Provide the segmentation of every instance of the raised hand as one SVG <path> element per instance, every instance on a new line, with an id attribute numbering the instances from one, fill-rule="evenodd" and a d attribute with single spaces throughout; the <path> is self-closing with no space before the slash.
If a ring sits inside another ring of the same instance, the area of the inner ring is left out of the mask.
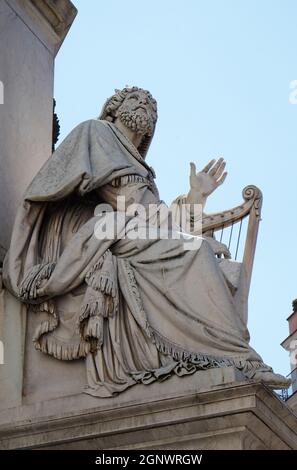
<path id="1" fill-rule="evenodd" d="M 216 189 L 224 182 L 228 172 L 224 172 L 226 164 L 223 158 L 219 158 L 217 161 L 214 159 L 209 162 L 201 171 L 197 173 L 195 163 L 191 162 L 190 165 L 191 168 L 190 173 L 190 187 L 192 192 L 197 193 L 204 198 L 206 198 Z"/>

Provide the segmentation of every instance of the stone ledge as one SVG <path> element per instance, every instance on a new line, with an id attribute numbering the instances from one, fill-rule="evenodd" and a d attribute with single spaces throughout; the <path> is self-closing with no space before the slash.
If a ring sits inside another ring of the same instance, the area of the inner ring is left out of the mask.
<path id="1" fill-rule="evenodd" d="M 50 51 L 54 55 L 56 55 L 77 13 L 77 10 L 70 0 L 5 0 L 9 6 Z"/>
<path id="2" fill-rule="evenodd" d="M 164 383 L 156 383 L 149 386 L 139 385 L 113 399 L 99 399 L 82 394 L 11 409 L 0 414 L 0 449 L 22 448 L 81 449 L 199 449 L 297 449 L 297 418 L 290 408 L 275 395 L 272 391 L 261 384 L 248 381 L 239 381 L 240 377 L 235 377 L 236 372 L 232 367 L 199 372 L 192 376 L 184 378 L 173 377 Z M 233 383 L 229 382 L 233 374 Z"/>

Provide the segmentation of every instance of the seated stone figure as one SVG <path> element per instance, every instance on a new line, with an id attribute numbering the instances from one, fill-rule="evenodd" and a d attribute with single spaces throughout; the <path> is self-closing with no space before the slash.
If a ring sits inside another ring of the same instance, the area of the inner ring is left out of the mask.
<path id="1" fill-rule="evenodd" d="M 28 305 L 29 314 L 38 316 L 38 326 L 32 339 L 37 350 L 64 361 L 85 358 L 88 384 L 85 391 L 93 396 L 108 397 L 120 392 L 135 384 L 163 380 L 173 374 L 181 376 L 205 369 L 226 366 L 235 366 L 249 379 L 262 381 L 273 388 L 283 388 L 289 385 L 288 380 L 274 372 L 250 346 L 247 325 L 237 310 L 233 294 L 215 255 L 229 256 L 228 249 L 211 237 L 199 237 L 195 232 L 186 234 L 173 212 L 168 212 L 170 234 L 179 232 L 179 237 L 161 237 L 162 222 L 159 209 L 164 207 L 154 181 L 154 172 L 145 160 L 157 120 L 157 104 L 149 92 L 136 87 L 127 88 L 117 91 L 104 105 L 100 119 L 83 122 L 70 133 L 39 172 L 27 190 L 16 218 L 10 248 L 5 260 L 3 272 L 5 285 L 13 294 Z M 225 180 L 225 163 L 221 160 L 211 162 L 199 173 L 192 163 L 190 177 L 190 189 L 186 197 L 178 199 L 180 203 L 204 205 L 207 197 Z M 135 204 L 144 209 L 143 224 L 156 229 L 155 236 L 138 238 L 131 236 L 138 213 L 126 210 Z M 116 229 L 113 236 L 97 236 L 111 226 L 115 221 Z M 195 222 L 191 210 L 185 212 L 189 222 Z M 108 205 L 113 211 L 101 210 L 102 204 Z"/>

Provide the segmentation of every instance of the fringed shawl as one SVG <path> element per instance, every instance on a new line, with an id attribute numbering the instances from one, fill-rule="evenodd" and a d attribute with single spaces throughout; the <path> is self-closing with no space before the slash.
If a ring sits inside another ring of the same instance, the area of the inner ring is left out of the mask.
<path id="1" fill-rule="evenodd" d="M 99 217 L 92 217 L 78 229 L 61 254 L 59 250 L 60 240 L 59 230 L 63 224 L 63 218 L 56 219 L 54 248 L 40 252 L 40 239 L 44 237 L 43 228 L 48 206 L 56 201 L 66 201 L 73 195 L 82 198 L 94 190 L 113 181 L 116 185 L 124 177 L 128 182 L 132 177 L 142 181 L 147 180 L 153 182 L 153 172 L 144 161 L 135 148 L 114 125 L 105 121 L 89 120 L 77 126 L 66 138 L 38 173 L 27 190 L 17 215 L 13 231 L 10 248 L 4 261 L 3 276 L 5 286 L 22 301 L 31 305 L 31 309 L 43 314 L 44 320 L 40 322 L 33 339 L 36 348 L 57 358 L 69 360 L 85 356 L 90 351 L 100 347 L 103 340 L 103 318 L 116 314 L 118 305 L 117 267 L 116 260 L 108 249 L 114 240 L 98 240 L 94 235 L 94 229 Z M 55 334 L 60 322 L 59 314 L 54 297 L 73 291 L 84 282 L 86 287 L 82 304 L 78 309 L 75 328 L 67 341 L 60 341 Z"/>

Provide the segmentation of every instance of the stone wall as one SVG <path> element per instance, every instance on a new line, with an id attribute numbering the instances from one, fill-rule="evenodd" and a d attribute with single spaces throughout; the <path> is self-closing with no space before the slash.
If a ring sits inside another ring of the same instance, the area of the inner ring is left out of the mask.
<path id="1" fill-rule="evenodd" d="M 76 10 L 69 0 L 59 0 L 54 3 L 47 0 L 0 0 L 0 11 L 1 50 L 0 59 L 0 81 L 3 88 L 3 99 L 0 103 L 0 222 L 1 226 L 0 237 L 0 247 L 8 248 L 12 228 L 17 208 L 25 189 L 39 169 L 51 153 L 52 135 L 53 101 L 54 58 L 76 14 Z M 3 248 L 0 248 L 0 262 L 3 255 Z"/>
<path id="2" fill-rule="evenodd" d="M 4 364 L 0 363 L 0 409 L 19 405 L 22 401 L 23 385 L 23 361 L 26 330 L 26 308 L 15 299 L 2 287 L 1 268 L 4 255 L 8 247 L 16 211 L 26 187 L 51 153 L 52 143 L 54 59 L 76 15 L 76 10 L 70 0 L 0 0 L 0 11 L 1 50 L 0 59 L 0 228 L 0 347 L 4 349 Z"/>

